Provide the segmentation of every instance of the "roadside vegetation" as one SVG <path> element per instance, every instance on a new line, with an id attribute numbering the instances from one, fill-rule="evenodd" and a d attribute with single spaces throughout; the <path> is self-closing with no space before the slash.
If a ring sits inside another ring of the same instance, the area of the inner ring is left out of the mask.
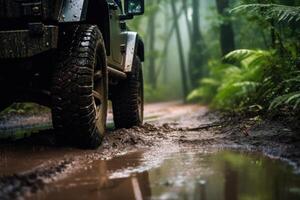
<path id="1" fill-rule="evenodd" d="M 261 36 L 257 33 L 257 37 L 261 37 L 268 39 L 261 47 L 246 49 L 233 50 L 221 59 L 217 59 L 209 61 L 209 76 L 199 80 L 199 86 L 189 95 L 189 99 L 211 104 L 215 108 L 226 110 L 243 111 L 270 111 L 274 113 L 299 113 L 300 107 L 300 76 L 299 49 L 300 45 L 299 38 L 299 29 L 297 26 L 300 20 L 300 8 L 295 6 L 289 6 L 281 4 L 260 3 L 253 3 L 249 4 L 244 4 L 236 7 L 230 10 L 231 15 L 245 18 L 247 23 L 255 24 L 261 32 Z M 296 5 L 295 1 L 289 5 Z M 283 2 L 287 5 L 287 0 Z M 242 24 L 241 28 L 246 27 Z M 250 3 L 249 0 L 244 3 Z"/>
<path id="2" fill-rule="evenodd" d="M 251 113 L 289 116 L 294 119 L 299 118 L 300 100 L 300 0 L 219 0 L 209 1 L 187 0 L 154 0 L 147 2 L 147 11 L 146 16 L 137 19 L 129 26 L 141 30 L 146 42 L 147 61 L 145 65 L 146 85 L 146 99 L 151 101 L 178 98 L 191 102 L 197 102 L 210 105 L 214 109 L 237 113 Z"/>

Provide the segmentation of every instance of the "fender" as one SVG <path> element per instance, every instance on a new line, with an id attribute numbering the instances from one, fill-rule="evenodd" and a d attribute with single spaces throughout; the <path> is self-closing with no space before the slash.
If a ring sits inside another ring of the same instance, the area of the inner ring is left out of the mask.
<path id="1" fill-rule="evenodd" d="M 61 11 L 59 15 L 59 23 L 79 23 L 83 22 L 91 24 L 94 24 L 98 26 L 102 34 L 105 44 L 107 56 L 111 55 L 110 54 L 110 34 L 109 11 L 109 2 L 106 0 L 64 0 L 62 6 Z"/>
<path id="2" fill-rule="evenodd" d="M 131 72 L 132 70 L 133 62 L 135 55 L 140 56 L 138 57 L 142 60 L 140 61 L 144 61 L 144 46 L 143 42 L 140 38 L 136 32 L 127 31 L 122 33 L 123 37 L 127 38 L 126 39 L 126 51 L 125 49 L 126 54 L 124 62 L 124 71 L 127 72 Z"/>
<path id="3" fill-rule="evenodd" d="M 59 15 L 59 21 L 60 23 L 69 22 L 77 22 L 84 21 L 86 18 L 88 4 L 88 0 L 64 0 L 63 2 L 61 11 Z"/>

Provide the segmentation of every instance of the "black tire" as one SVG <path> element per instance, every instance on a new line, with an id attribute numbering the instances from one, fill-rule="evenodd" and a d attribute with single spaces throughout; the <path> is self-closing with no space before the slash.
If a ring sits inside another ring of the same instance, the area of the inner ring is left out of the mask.
<path id="1" fill-rule="evenodd" d="M 112 90 L 112 102 L 114 122 L 116 128 L 130 128 L 134 126 L 140 126 L 143 122 L 144 100 L 143 76 L 142 69 L 142 65 L 140 59 L 136 56 L 133 63 L 133 71 L 127 74 L 127 79 L 118 83 L 118 85 L 114 86 Z"/>
<path id="2" fill-rule="evenodd" d="M 60 50 L 61 54 L 60 61 L 54 73 L 52 87 L 52 111 L 53 125 L 56 130 L 56 134 L 59 141 L 66 143 L 66 142 L 81 148 L 97 148 L 101 143 L 106 127 L 107 105 L 107 91 L 108 89 L 106 55 L 104 43 L 101 33 L 97 26 L 89 25 L 75 25 L 65 29 L 61 36 Z"/>

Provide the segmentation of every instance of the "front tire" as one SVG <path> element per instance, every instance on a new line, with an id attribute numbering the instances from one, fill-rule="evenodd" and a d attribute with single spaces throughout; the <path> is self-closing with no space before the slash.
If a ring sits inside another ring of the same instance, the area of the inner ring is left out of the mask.
<path id="1" fill-rule="evenodd" d="M 106 55 L 104 43 L 101 33 L 97 26 L 89 25 L 78 25 L 66 28 L 61 37 L 62 46 L 60 51 L 62 55 L 60 63 L 55 71 L 53 79 L 52 98 L 52 111 L 53 125 L 57 132 L 57 138 L 64 143 L 68 142 L 78 147 L 85 148 L 97 148 L 101 143 L 106 127 L 107 105 L 107 91 L 108 89 Z"/>
<path id="2" fill-rule="evenodd" d="M 134 126 L 138 126 L 143 123 L 144 101 L 143 77 L 142 69 L 142 65 L 140 60 L 138 56 L 135 56 L 133 64 L 133 71 L 127 75 L 127 79 L 119 82 L 118 85 L 114 86 L 112 92 L 112 102 L 114 122 L 116 128 L 130 128 Z"/>

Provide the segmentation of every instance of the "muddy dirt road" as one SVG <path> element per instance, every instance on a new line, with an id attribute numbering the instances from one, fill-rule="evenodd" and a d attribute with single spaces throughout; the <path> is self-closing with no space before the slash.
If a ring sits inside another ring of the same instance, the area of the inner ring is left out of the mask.
<path id="1" fill-rule="evenodd" d="M 258 117 L 244 118 L 229 117 L 225 118 L 215 113 L 211 113 L 207 108 L 195 105 L 182 105 L 177 102 L 146 105 L 146 121 L 145 125 L 126 130 L 114 130 L 110 128 L 102 146 L 97 150 L 82 150 L 64 147 L 56 147 L 49 121 L 50 117 L 47 113 L 33 119 L 21 118 L 17 121 L 7 119 L 0 124 L 0 130 L 7 135 L 12 134 L 9 130 L 18 127 L 17 132 L 21 130 L 23 135 L 29 135 L 30 130 L 35 132 L 31 137 L 13 142 L 5 140 L 0 146 L 0 199 L 122 199 L 126 200 L 155 199 L 222 199 L 226 200 L 249 199 L 286 199 L 293 200 L 300 199 L 300 177 L 299 173 L 300 159 L 300 140 L 298 134 L 279 122 L 266 121 Z M 112 127 L 111 115 L 108 124 Z M 37 126 L 42 131 L 36 131 Z"/>

